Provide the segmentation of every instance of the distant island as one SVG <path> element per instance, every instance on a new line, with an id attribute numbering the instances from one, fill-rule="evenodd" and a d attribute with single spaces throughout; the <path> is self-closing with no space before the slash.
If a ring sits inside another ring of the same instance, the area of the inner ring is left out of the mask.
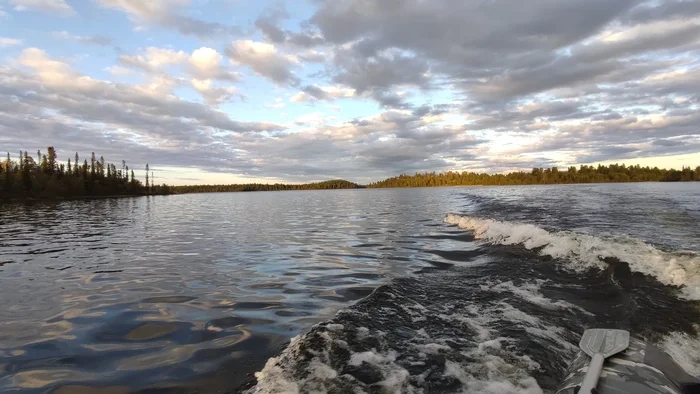
<path id="1" fill-rule="evenodd" d="M 258 183 L 246 184 L 214 185 L 170 186 L 170 191 L 175 194 L 196 193 L 227 192 L 273 191 L 300 190 L 316 190 L 339 189 L 350 189 L 363 188 L 365 187 L 345 180 L 339 179 L 313 183 L 299 184 L 262 184 Z"/>
<path id="2" fill-rule="evenodd" d="M 492 174 L 468 172 L 419 173 L 388 178 L 365 186 L 341 179 L 302 184 L 264 184 L 258 183 L 246 184 L 181 186 L 155 185 L 147 163 L 145 169 L 145 184 L 136 178 L 133 170 L 122 160 L 121 167 L 105 162 L 103 157 L 97 159 L 95 153 L 81 163 L 78 153 L 65 163 L 59 163 L 57 153 L 52 146 L 44 154 L 38 150 L 36 159 L 27 152 L 20 151 L 20 160 L 12 161 L 8 152 L 6 160 L 0 162 L 0 200 L 107 197 L 112 196 L 132 196 L 198 193 L 303 190 L 428 187 L 452 186 L 557 184 L 588 183 L 657 182 L 700 181 L 700 165 L 693 170 L 688 166 L 678 170 L 613 164 L 609 165 L 570 167 L 561 171 L 557 167 L 547 168 L 535 168 L 528 172 L 513 172 L 506 174 Z"/>

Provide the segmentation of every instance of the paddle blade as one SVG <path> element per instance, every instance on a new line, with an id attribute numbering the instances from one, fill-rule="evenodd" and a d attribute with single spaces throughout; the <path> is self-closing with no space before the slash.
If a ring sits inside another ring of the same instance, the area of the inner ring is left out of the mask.
<path id="1" fill-rule="evenodd" d="M 629 332 L 624 330 L 608 329 L 587 329 L 584 333 L 581 339 L 579 346 L 586 354 L 592 357 L 597 353 L 601 354 L 606 358 L 625 350 L 629 345 Z"/>

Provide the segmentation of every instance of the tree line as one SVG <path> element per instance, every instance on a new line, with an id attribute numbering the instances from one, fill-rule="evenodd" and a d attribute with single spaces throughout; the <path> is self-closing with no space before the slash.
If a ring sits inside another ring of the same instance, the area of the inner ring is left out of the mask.
<path id="1" fill-rule="evenodd" d="M 78 152 L 73 158 L 69 158 L 65 164 L 59 162 L 58 155 L 54 147 L 48 147 L 45 154 L 38 150 L 35 158 L 26 151 L 20 151 L 17 162 L 13 160 L 8 152 L 6 160 L 0 161 L 0 199 L 53 198 L 69 198 L 99 196 L 166 194 L 170 192 L 168 186 L 164 185 L 157 186 L 152 184 L 153 174 L 149 177 L 148 165 L 146 165 L 146 185 L 142 184 L 136 177 L 133 170 L 123 160 L 120 168 L 113 164 L 105 162 L 104 157 L 97 159 L 94 151 L 89 160 L 85 158 L 81 164 Z"/>
<path id="2" fill-rule="evenodd" d="M 449 186 L 472 185 L 521 185 L 546 184 L 636 182 L 659 181 L 663 182 L 700 181 L 700 165 L 693 170 L 688 166 L 678 170 L 613 164 L 609 165 L 570 167 L 561 171 L 557 167 L 547 168 L 534 168 L 529 172 L 513 172 L 505 174 L 492 174 L 468 172 L 417 173 L 413 175 L 402 175 L 371 183 L 366 186 L 340 179 L 304 184 L 269 184 L 255 183 L 245 184 L 177 186 L 155 185 L 153 174 L 146 165 L 145 185 L 135 177 L 134 171 L 123 160 L 120 167 L 106 162 L 102 156 L 98 160 L 94 153 L 81 163 L 78 153 L 64 164 L 59 162 L 56 150 L 49 146 L 45 154 L 38 150 L 35 158 L 27 152 L 20 151 L 19 160 L 13 162 L 8 152 L 6 160 L 0 160 L 0 199 L 47 198 L 66 198 L 104 196 L 231 192 L 339 189 Z"/>
<path id="3" fill-rule="evenodd" d="M 422 187 L 443 186 L 480 185 L 523 185 L 546 184 L 596 183 L 641 182 L 655 181 L 666 182 L 689 181 L 700 181 L 700 165 L 693 170 L 689 167 L 683 167 L 682 170 L 651 168 L 652 167 L 629 166 L 613 164 L 608 166 L 602 165 L 594 166 L 582 165 L 578 168 L 573 166 L 562 171 L 555 167 L 545 169 L 541 168 L 533 168 L 531 172 L 513 172 L 506 174 L 492 174 L 468 172 L 456 172 L 452 171 L 441 173 L 417 173 L 413 175 L 402 175 L 371 183 L 366 187 L 377 188 Z"/>
<path id="4" fill-rule="evenodd" d="M 299 184 L 263 184 L 259 183 L 243 184 L 215 185 L 204 185 L 178 186 L 170 187 L 172 193 L 176 194 L 193 193 L 230 192 L 270 191 L 299 190 L 315 190 L 338 189 L 352 189 L 365 187 L 355 183 L 339 179 L 313 183 Z"/>

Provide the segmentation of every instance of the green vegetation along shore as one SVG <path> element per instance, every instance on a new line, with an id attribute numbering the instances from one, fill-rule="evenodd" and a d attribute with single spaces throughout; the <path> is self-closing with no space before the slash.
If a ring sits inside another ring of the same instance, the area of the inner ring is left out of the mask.
<path id="1" fill-rule="evenodd" d="M 89 161 L 85 159 L 81 165 L 79 154 L 75 154 L 73 162 L 69 157 L 66 164 L 60 163 L 54 147 L 49 147 L 45 153 L 37 152 L 36 160 L 26 152 L 20 151 L 20 161 L 11 161 L 9 152 L 6 160 L 0 162 L 0 199 L 20 200 L 25 199 L 73 198 L 178 194 L 194 193 L 266 191 L 343 189 L 370 188 L 432 187 L 443 186 L 563 184 L 584 183 L 652 182 L 700 181 L 700 165 L 694 170 L 687 166 L 680 170 L 621 165 L 568 167 L 565 171 L 557 168 L 535 168 L 528 172 L 513 172 L 506 174 L 490 174 L 469 172 L 419 173 L 389 178 L 366 186 L 340 179 L 306 184 L 245 184 L 177 186 L 153 185 L 153 177 L 146 164 L 145 184 L 136 178 L 134 173 L 123 160 L 119 169 L 92 154 Z"/>
<path id="2" fill-rule="evenodd" d="M 600 165 L 595 167 L 583 165 L 578 168 L 570 166 L 566 171 L 561 171 L 557 168 L 535 168 L 530 172 L 513 172 L 506 174 L 491 174 L 467 172 L 419 173 L 412 175 L 403 175 L 372 183 L 366 186 L 372 188 L 426 187 L 443 186 L 500 185 L 568 184 L 577 183 L 610 183 L 633 182 L 651 182 L 700 181 L 700 165 L 694 171 L 689 167 L 685 167 L 681 170 L 673 170 L 636 166 L 629 166 L 613 164 L 608 166 Z"/>
<path id="3" fill-rule="evenodd" d="M 176 194 L 193 193 L 226 192 L 270 191 L 303 190 L 349 189 L 363 188 L 363 186 L 344 180 L 330 180 L 322 182 L 302 184 L 258 184 L 260 183 L 246 184 L 214 185 L 203 185 L 181 186 L 170 187 L 172 193 Z"/>
<path id="4" fill-rule="evenodd" d="M 27 152 L 20 151 L 20 159 L 16 162 L 11 160 L 8 152 L 6 160 L 0 162 L 0 199 L 20 200 L 25 199 L 71 198 L 136 195 L 169 194 L 169 187 L 165 185 L 156 186 L 151 184 L 148 173 L 148 165 L 146 165 L 146 185 L 142 184 L 135 176 L 134 172 L 123 161 L 120 169 L 113 164 L 105 163 L 104 158 L 97 159 L 93 152 L 89 162 L 86 158 L 80 165 L 80 157 L 77 152 L 72 163 L 70 157 L 65 164 L 59 163 L 57 152 L 53 147 L 49 147 L 45 153 L 37 152 L 36 160 Z"/>

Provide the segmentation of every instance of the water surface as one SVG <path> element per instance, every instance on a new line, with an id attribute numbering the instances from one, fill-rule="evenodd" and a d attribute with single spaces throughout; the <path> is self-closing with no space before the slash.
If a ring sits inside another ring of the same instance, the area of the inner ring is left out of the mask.
<path id="1" fill-rule="evenodd" d="M 0 295 L 6 307 L 0 310 L 0 391 L 37 392 L 77 392 L 104 388 L 114 392 L 225 392 L 252 385 L 251 373 L 262 370 L 269 358 L 283 352 L 264 369 L 257 391 L 280 391 L 280 386 L 304 390 L 315 387 L 337 392 L 378 389 L 459 391 L 465 389 L 484 391 L 498 382 L 514 392 L 550 390 L 568 362 L 579 333 L 597 321 L 634 330 L 674 349 L 695 339 L 698 252 L 700 248 L 700 185 L 694 183 L 359 190 L 201 194 L 0 206 Z M 345 348 L 323 347 L 327 359 L 315 361 L 345 378 L 319 377 L 303 349 L 323 345 L 318 336 L 343 341 Z M 451 213 L 465 219 L 458 227 L 444 220 Z M 545 232 L 536 239 L 522 237 L 533 229 Z M 483 365 L 497 365 L 501 374 L 483 370 Z M 591 241 L 594 247 L 583 247 L 570 239 Z M 552 243 L 562 252 L 542 253 Z M 634 250 L 624 256 L 609 251 Z M 288 339 L 304 333 L 289 347 Z"/>

